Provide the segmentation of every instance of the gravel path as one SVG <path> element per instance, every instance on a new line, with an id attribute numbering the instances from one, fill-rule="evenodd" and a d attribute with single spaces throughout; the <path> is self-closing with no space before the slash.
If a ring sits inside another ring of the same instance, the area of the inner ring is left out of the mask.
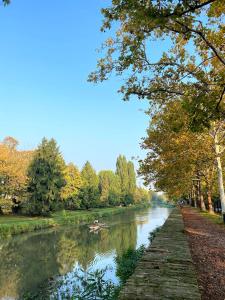
<path id="1" fill-rule="evenodd" d="M 192 256 L 197 272 L 199 288 L 202 296 L 202 300 L 225 300 L 225 226 L 212 223 L 211 221 L 202 216 L 196 211 L 194 209 L 185 207 L 182 211 L 185 226 L 185 230 L 188 234 L 188 239 Z"/>

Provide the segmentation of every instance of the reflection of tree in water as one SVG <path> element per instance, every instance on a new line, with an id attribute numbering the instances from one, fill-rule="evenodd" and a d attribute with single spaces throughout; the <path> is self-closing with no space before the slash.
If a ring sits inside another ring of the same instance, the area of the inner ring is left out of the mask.
<path id="1" fill-rule="evenodd" d="M 15 263 L 18 262 L 18 257 L 17 253 L 14 248 L 15 247 L 10 247 L 10 243 L 6 242 L 5 244 L 1 243 L 0 248 L 0 280 L 0 299 L 4 298 L 9 295 L 14 298 L 17 296 L 17 288 L 20 275 L 18 264 Z"/>
<path id="2" fill-rule="evenodd" d="M 85 271 L 89 267 L 97 254 L 102 255 L 111 252 L 115 249 L 118 255 L 122 253 L 129 248 L 135 248 L 137 237 L 137 231 L 135 222 L 122 222 L 122 216 L 116 216 L 117 222 L 112 223 L 110 227 L 101 231 L 97 234 L 90 233 L 87 226 L 76 226 L 68 228 L 60 229 L 56 231 L 51 230 L 38 233 L 22 235 L 11 239 L 1 245 L 0 250 L 1 259 L 0 262 L 0 299 L 7 296 L 16 299 L 25 292 L 37 291 L 38 287 L 51 278 L 57 275 L 63 275 L 71 271 L 77 262 Z"/>
<path id="3" fill-rule="evenodd" d="M 25 291 L 30 290 L 28 291 L 36 290 L 37 288 L 43 281 L 48 279 L 52 274 L 57 272 L 58 267 L 55 259 L 56 251 L 54 246 L 55 242 L 55 236 L 53 232 L 48 234 L 41 234 L 41 240 L 39 235 L 25 235 L 18 238 L 14 238 L 12 239 L 2 247 L 0 265 L 0 295 L 9 296 L 16 298 L 20 296 Z"/>
<path id="4" fill-rule="evenodd" d="M 65 232 L 65 235 L 64 233 L 60 235 L 57 246 L 57 262 L 59 266 L 59 273 L 60 275 L 64 275 L 70 271 L 72 267 L 75 263 L 79 254 L 79 248 L 77 239 L 73 239 L 71 236 L 70 232 Z M 79 233 L 77 229 L 72 233 L 76 232 L 77 235 Z"/>

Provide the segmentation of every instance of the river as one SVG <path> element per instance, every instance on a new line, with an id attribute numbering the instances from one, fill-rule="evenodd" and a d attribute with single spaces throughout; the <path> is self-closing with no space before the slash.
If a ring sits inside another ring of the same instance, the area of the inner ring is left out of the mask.
<path id="1" fill-rule="evenodd" d="M 117 283 L 118 279 L 115 274 L 115 264 L 114 259 L 117 254 L 121 254 L 129 248 L 136 248 L 143 244 L 148 246 L 149 242 L 148 238 L 150 232 L 164 223 L 172 209 L 163 207 L 154 207 L 137 210 L 128 210 L 120 214 L 105 218 L 104 221 L 109 227 L 104 229 L 97 233 L 90 233 L 87 225 L 84 225 L 56 228 L 28 234 L 19 235 L 4 241 L 0 241 L 0 300 L 14 300 L 21 299 L 24 293 L 32 292 L 37 292 L 40 287 L 50 279 L 59 276 L 69 276 L 78 268 L 93 270 L 109 267 L 107 275 L 113 282 Z"/>

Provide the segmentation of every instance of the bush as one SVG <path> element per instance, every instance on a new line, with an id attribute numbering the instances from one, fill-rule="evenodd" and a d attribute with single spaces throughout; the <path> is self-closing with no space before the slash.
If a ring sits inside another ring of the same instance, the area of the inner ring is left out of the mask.
<path id="1" fill-rule="evenodd" d="M 115 260 L 117 264 L 117 269 L 116 274 L 120 279 L 122 286 L 126 282 L 128 278 L 132 275 L 136 267 L 138 262 L 143 255 L 145 250 L 144 244 L 137 249 L 129 249 L 124 253 L 120 256 L 117 256 Z"/>

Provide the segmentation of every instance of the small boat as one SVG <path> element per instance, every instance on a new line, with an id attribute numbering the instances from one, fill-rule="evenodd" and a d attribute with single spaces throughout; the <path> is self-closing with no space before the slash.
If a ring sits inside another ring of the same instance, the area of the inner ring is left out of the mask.
<path id="1" fill-rule="evenodd" d="M 97 221 L 96 219 L 93 224 L 89 225 L 90 232 L 95 232 L 102 229 L 103 228 L 109 227 L 107 225 L 103 223 L 99 223 L 98 219 Z"/>

